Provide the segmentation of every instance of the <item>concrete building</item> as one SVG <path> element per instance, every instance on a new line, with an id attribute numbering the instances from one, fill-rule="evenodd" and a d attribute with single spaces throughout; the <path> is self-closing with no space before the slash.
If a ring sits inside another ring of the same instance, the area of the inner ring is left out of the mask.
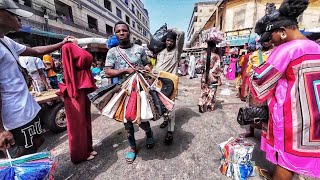
<path id="1" fill-rule="evenodd" d="M 200 31 L 208 29 L 212 27 L 216 27 L 217 28 L 225 33 L 225 41 L 229 43 L 232 46 L 243 46 L 248 40 L 256 37 L 253 31 L 255 24 L 261 17 L 265 15 L 266 5 L 268 3 L 275 3 L 278 9 L 283 0 L 224 0 L 219 3 L 208 20 L 201 29 Z M 320 27 L 320 0 L 310 0 L 309 6 L 304 12 L 298 19 L 300 29 L 304 30 Z"/>
<path id="2" fill-rule="evenodd" d="M 61 39 L 65 35 L 71 35 L 77 37 L 108 37 L 113 34 L 113 28 L 115 23 L 120 20 L 126 22 L 131 27 L 132 37 L 131 35 L 132 40 L 140 39 L 143 43 L 147 43 L 150 39 L 150 31 L 148 11 L 144 8 L 144 4 L 139 0 L 15 0 L 22 9 L 23 9 L 33 12 L 35 15 L 30 18 L 21 20 L 24 26 L 22 32 L 33 34 L 37 36 L 41 36 L 47 39 L 49 38 L 49 42 L 41 42 L 37 44 L 50 44 L 52 39 Z"/>
<path id="3" fill-rule="evenodd" d="M 207 21 L 212 14 L 215 8 L 217 1 L 210 1 L 208 2 L 201 2 L 195 3 L 191 18 L 189 24 L 188 28 L 187 33 L 188 46 L 195 47 L 199 47 L 200 45 L 198 40 L 197 42 L 199 32 L 200 30 Z"/>

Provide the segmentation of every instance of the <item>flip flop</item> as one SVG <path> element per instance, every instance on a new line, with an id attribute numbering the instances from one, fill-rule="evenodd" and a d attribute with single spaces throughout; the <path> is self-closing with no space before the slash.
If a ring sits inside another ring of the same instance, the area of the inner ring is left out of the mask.
<path id="1" fill-rule="evenodd" d="M 153 137 L 149 138 L 146 139 L 146 144 L 148 149 L 152 149 L 153 148 L 155 143 Z"/>
<path id="2" fill-rule="evenodd" d="M 272 180 L 272 178 L 269 172 L 268 171 L 268 170 L 260 168 L 259 166 L 254 166 L 254 168 L 255 172 L 256 172 L 258 173 L 260 178 L 264 180 Z"/>
<path id="3" fill-rule="evenodd" d="M 136 157 L 136 153 L 134 152 L 129 152 L 131 151 L 127 152 L 127 154 L 125 156 L 126 161 L 128 164 L 132 164 L 134 161 Z"/>

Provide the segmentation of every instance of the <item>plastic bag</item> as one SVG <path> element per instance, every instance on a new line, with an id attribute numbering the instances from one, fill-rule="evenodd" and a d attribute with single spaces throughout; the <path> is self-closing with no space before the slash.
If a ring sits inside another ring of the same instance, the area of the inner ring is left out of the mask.
<path id="1" fill-rule="evenodd" d="M 165 24 L 157 30 L 151 39 L 151 40 L 148 46 L 147 46 L 150 51 L 152 51 L 153 54 L 157 54 L 162 51 L 162 50 L 166 48 L 166 44 L 165 44 L 167 32 L 167 24 Z"/>
<path id="2" fill-rule="evenodd" d="M 111 36 L 109 39 L 108 38 L 107 45 L 110 50 L 112 47 L 115 47 L 119 45 L 119 42 L 116 36 L 115 35 Z"/>

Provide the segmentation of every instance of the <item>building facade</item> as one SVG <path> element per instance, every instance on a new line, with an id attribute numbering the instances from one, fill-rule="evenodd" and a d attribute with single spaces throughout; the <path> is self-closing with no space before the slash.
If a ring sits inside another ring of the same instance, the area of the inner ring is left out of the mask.
<path id="1" fill-rule="evenodd" d="M 26 27 L 23 31 L 49 38 L 61 38 L 66 35 L 71 35 L 79 38 L 86 37 L 102 37 L 106 38 L 113 34 L 113 28 L 116 22 L 121 20 L 125 22 L 130 26 L 132 40 L 140 40 L 144 43 L 147 43 L 150 39 L 150 26 L 148 11 L 144 8 L 144 4 L 139 0 L 14 0 L 18 4 L 20 8 L 27 10 L 35 14 L 30 18 L 22 20 L 22 24 Z"/>
<path id="2" fill-rule="evenodd" d="M 191 18 L 189 24 L 187 32 L 187 35 L 188 45 L 192 47 L 199 47 L 200 45 L 198 39 L 198 35 L 200 30 L 207 21 L 212 14 L 215 8 L 217 1 L 211 1 L 207 2 L 201 2 L 195 3 Z"/>
<path id="3" fill-rule="evenodd" d="M 265 15 L 265 12 L 267 3 L 274 3 L 278 9 L 283 0 L 223 0 L 217 4 L 217 7 L 212 14 L 208 20 L 201 29 L 200 31 L 215 27 L 225 33 L 225 38 L 226 42 L 233 46 L 242 46 L 251 39 L 255 38 L 256 36 L 253 31 L 254 31 L 255 24 L 259 19 Z M 320 27 L 320 0 L 310 0 L 309 6 L 304 12 L 298 19 L 299 25 L 300 30 L 307 30 L 315 28 Z"/>

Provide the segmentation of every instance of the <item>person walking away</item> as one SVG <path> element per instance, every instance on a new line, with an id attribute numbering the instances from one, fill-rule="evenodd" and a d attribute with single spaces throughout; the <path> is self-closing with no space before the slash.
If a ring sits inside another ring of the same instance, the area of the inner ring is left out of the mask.
<path id="1" fill-rule="evenodd" d="M 237 61 L 236 56 L 235 54 L 232 54 L 230 59 L 230 63 L 227 69 L 226 79 L 227 78 L 229 80 L 234 80 L 236 76 L 236 65 Z"/>
<path id="2" fill-rule="evenodd" d="M 18 32 L 21 27 L 18 18 L 27 18 L 32 16 L 33 14 L 27 11 L 21 9 L 11 0 L 0 0 L 0 91 L 0 133 L 1 147 L 8 148 L 11 156 L 16 157 L 37 152 L 38 149 L 43 142 L 41 123 L 38 114 L 41 108 L 29 92 L 26 82 L 26 74 L 19 63 L 18 56 L 40 56 L 44 54 L 52 52 L 61 48 L 63 44 L 67 42 L 69 37 L 66 38 L 61 42 L 57 44 L 30 48 L 16 42 L 6 36 L 10 32 Z"/>
<path id="3" fill-rule="evenodd" d="M 158 73 L 156 72 L 163 71 L 168 72 L 173 74 L 177 74 L 178 70 L 178 63 L 180 59 L 184 43 L 184 32 L 177 29 L 173 29 L 168 32 L 166 40 L 166 48 L 159 53 L 157 57 L 157 61 L 156 65 L 153 70 L 153 72 Z M 164 114 L 164 121 L 160 126 L 160 128 L 164 128 L 168 125 L 168 129 L 167 134 L 165 138 L 165 143 L 168 144 L 172 143 L 173 139 L 173 135 L 175 123 L 175 110 L 172 111 L 172 112 Z"/>
<path id="4" fill-rule="evenodd" d="M 308 6 L 309 0 L 284 0 L 275 16 L 265 16 L 257 22 L 266 26 L 265 31 L 261 37 L 260 42 L 267 42 L 270 38 L 272 43 L 276 46 L 265 63 L 261 66 L 257 68 L 252 76 L 250 88 L 252 95 L 260 101 L 268 100 L 270 118 L 266 129 L 262 131 L 261 144 L 261 149 L 266 152 L 266 158 L 276 165 L 275 169 L 272 175 L 272 179 L 291 180 L 294 176 L 301 175 L 300 179 L 309 178 L 320 178 L 320 168 L 316 165 L 320 164 L 320 137 L 318 128 L 320 123 L 320 111 L 319 106 L 320 86 L 320 46 L 315 42 L 308 39 L 300 32 L 297 19 Z"/>
<path id="5" fill-rule="evenodd" d="M 110 78 L 118 77 L 120 81 L 127 77 L 129 74 L 134 73 L 135 69 L 131 68 L 127 61 L 123 59 L 120 53 L 125 54 L 128 59 L 128 61 L 138 69 L 144 69 L 150 72 L 150 67 L 151 65 L 147 58 L 145 51 L 142 46 L 136 44 L 130 43 L 130 36 L 131 34 L 129 26 L 123 21 L 120 21 L 115 24 L 114 29 L 116 36 L 119 41 L 119 46 L 109 49 L 107 55 L 105 64 L 106 68 L 105 72 L 107 77 Z M 125 158 L 128 163 L 133 163 L 136 157 L 137 150 L 136 143 L 134 135 L 134 124 L 130 121 L 124 120 L 124 125 L 126 130 L 130 148 L 129 152 L 126 153 Z M 146 140 L 147 148 L 152 149 L 154 144 L 153 135 L 150 125 L 149 121 L 145 121 L 140 123 L 139 127 L 143 129 L 146 133 L 147 138 Z"/>
<path id="6" fill-rule="evenodd" d="M 92 160 L 97 154 L 97 152 L 93 150 L 92 137 L 91 110 L 91 103 L 87 95 L 95 90 L 96 86 L 90 68 L 93 61 L 93 58 L 91 54 L 77 46 L 76 43 L 67 43 L 62 48 L 62 60 L 64 71 L 64 82 L 59 84 L 61 90 L 57 94 L 63 97 L 64 101 L 67 123 L 67 128 L 69 145 L 71 161 L 75 164 L 88 160 Z"/>
<path id="7" fill-rule="evenodd" d="M 59 88 L 58 85 L 59 83 L 56 72 L 54 71 L 55 69 L 55 65 L 52 57 L 48 54 L 47 54 L 43 56 L 43 61 L 46 67 L 46 71 L 48 79 L 49 79 L 51 87 L 54 89 L 58 89 Z"/>
<path id="8" fill-rule="evenodd" d="M 221 73 L 220 64 L 220 58 L 218 54 L 214 53 L 215 52 L 215 48 L 212 49 L 212 50 L 210 62 L 210 67 L 208 79 L 208 83 L 206 83 L 206 79 L 205 70 L 202 75 L 201 82 L 201 97 L 200 97 L 198 102 L 199 112 L 203 113 L 207 111 L 213 111 L 214 109 L 215 103 L 215 99 L 218 86 Z M 206 52 L 203 56 L 205 60 L 206 58 Z"/>
<path id="9" fill-rule="evenodd" d="M 188 72 L 190 80 L 191 78 L 192 80 L 195 76 L 195 73 L 196 59 L 194 55 L 192 54 L 191 54 L 189 62 Z"/>
<path id="10" fill-rule="evenodd" d="M 51 88 L 48 84 L 48 82 L 44 72 L 45 68 L 45 67 L 41 59 L 37 57 L 27 56 L 20 56 L 19 59 L 19 61 L 22 67 L 26 68 L 29 74 L 32 78 L 33 82 L 32 81 L 34 91 L 38 92 L 42 92 L 51 89 Z"/>
<path id="11" fill-rule="evenodd" d="M 188 65 L 186 61 L 187 61 L 185 57 L 182 57 L 180 61 L 180 68 L 181 76 L 186 76 L 188 73 Z"/>

